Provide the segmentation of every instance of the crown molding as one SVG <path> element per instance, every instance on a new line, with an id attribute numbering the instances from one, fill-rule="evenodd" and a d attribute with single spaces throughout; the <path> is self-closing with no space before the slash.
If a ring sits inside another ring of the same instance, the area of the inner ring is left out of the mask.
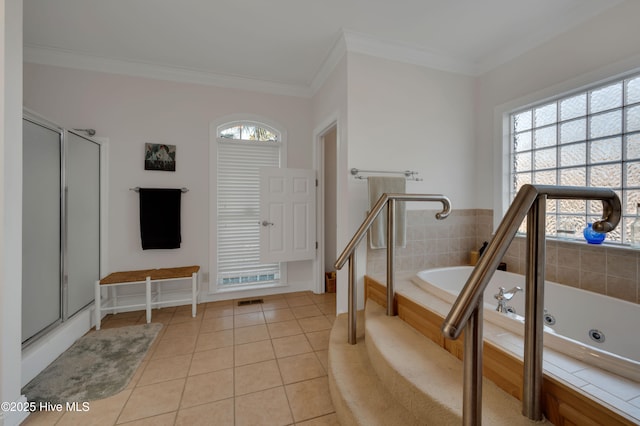
<path id="1" fill-rule="evenodd" d="M 324 59 L 309 85 L 293 85 L 243 77 L 218 74 L 199 70 L 97 56 L 68 50 L 29 44 L 24 45 L 24 61 L 29 63 L 109 73 L 162 80 L 260 92 L 279 95 L 310 98 L 318 91 L 347 52 L 353 52 L 389 60 L 421 66 L 434 69 L 466 75 L 475 76 L 492 68 L 491 64 L 486 61 L 481 65 L 402 44 L 378 39 L 364 34 L 343 30 Z M 505 62 L 505 57 L 491 58 L 498 62 Z M 509 59 L 515 55 L 507 54 Z"/>
<path id="2" fill-rule="evenodd" d="M 342 58 L 348 52 L 355 52 L 385 59 L 459 73 L 473 75 L 473 66 L 463 61 L 396 43 L 384 41 L 349 31 L 342 31 L 320 66 L 309 85 L 291 85 L 243 77 L 223 75 L 204 71 L 126 60 L 103 57 L 61 49 L 28 44 L 24 45 L 24 62 L 31 63 L 148 78 L 252 91 L 289 96 L 308 98 L 314 95 L 321 87 Z"/>
<path id="3" fill-rule="evenodd" d="M 347 51 L 347 47 L 344 35 L 342 31 L 323 61 L 319 69 L 316 73 L 310 85 L 311 93 L 315 94 L 320 89 Z"/>
<path id="4" fill-rule="evenodd" d="M 474 76 L 478 74 L 475 64 L 467 61 L 460 60 L 450 56 L 435 54 L 435 53 L 401 44 L 382 40 L 366 35 L 346 30 L 343 30 L 311 82 L 311 91 L 314 95 L 321 87 L 342 58 L 348 51 L 389 60 L 416 65 L 439 70 Z"/>
<path id="5" fill-rule="evenodd" d="M 370 36 L 350 31 L 344 31 L 344 37 L 347 51 L 354 52 L 400 62 L 466 75 L 476 75 L 476 68 L 474 63 L 454 57 L 449 55 L 445 55 L 399 43 L 377 39 Z"/>
<path id="6" fill-rule="evenodd" d="M 571 14 L 562 14 L 551 19 L 534 33 L 517 42 L 509 43 L 504 47 L 476 60 L 434 51 L 374 37 L 369 35 L 348 30 L 342 30 L 322 61 L 317 71 L 306 83 L 294 84 L 281 83 L 239 76 L 218 74 L 207 71 L 115 58 L 100 57 L 87 53 L 30 44 L 24 44 L 24 61 L 32 63 L 165 80 L 260 92 L 288 96 L 310 98 L 318 91 L 347 52 L 352 52 L 443 71 L 472 76 L 478 76 L 491 70 L 550 40 L 570 28 L 574 27 L 612 7 L 624 0 L 610 0 L 599 8 L 575 6 Z M 590 4 L 600 0 L 583 0 Z"/>
<path id="7" fill-rule="evenodd" d="M 321 87 L 342 58 L 348 52 L 354 52 L 385 59 L 468 75 L 475 75 L 473 65 L 453 58 L 400 44 L 381 40 L 349 31 L 342 31 L 308 86 L 302 85 L 291 85 L 250 78 L 217 74 L 205 71 L 126 60 L 102 57 L 68 50 L 28 44 L 24 45 L 24 61 L 29 63 L 109 73 L 162 80 L 260 92 L 272 94 L 308 98 L 313 96 Z"/>
<path id="8" fill-rule="evenodd" d="M 243 77 L 223 75 L 197 70 L 132 61 L 94 56 L 67 50 L 24 44 L 24 62 L 31 63 L 110 73 L 178 82 L 198 84 L 220 87 L 261 92 L 280 95 L 309 98 L 313 94 L 308 86 L 291 85 Z"/>

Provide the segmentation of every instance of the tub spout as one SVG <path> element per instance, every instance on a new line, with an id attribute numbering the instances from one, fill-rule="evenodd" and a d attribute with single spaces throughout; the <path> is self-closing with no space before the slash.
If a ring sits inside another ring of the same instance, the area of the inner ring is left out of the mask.
<path id="1" fill-rule="evenodd" d="M 498 302 L 496 309 L 496 311 L 503 313 L 508 311 L 506 303 L 513 298 L 518 291 L 522 291 L 522 287 L 517 286 L 507 291 L 504 287 L 499 287 L 499 293 L 493 296 Z"/>

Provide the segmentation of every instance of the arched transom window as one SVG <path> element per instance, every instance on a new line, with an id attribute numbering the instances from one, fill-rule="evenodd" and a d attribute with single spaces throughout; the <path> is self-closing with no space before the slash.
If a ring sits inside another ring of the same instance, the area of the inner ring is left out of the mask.
<path id="1" fill-rule="evenodd" d="M 241 123 L 232 123 L 221 127 L 219 133 L 219 137 L 227 139 L 251 141 L 272 142 L 280 142 L 280 137 L 279 132 L 263 124 L 251 122 L 243 122 Z"/>

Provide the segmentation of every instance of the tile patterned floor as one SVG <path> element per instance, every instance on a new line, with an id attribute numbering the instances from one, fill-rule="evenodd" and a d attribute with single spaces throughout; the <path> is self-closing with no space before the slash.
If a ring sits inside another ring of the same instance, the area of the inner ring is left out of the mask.
<path id="1" fill-rule="evenodd" d="M 265 303 L 238 306 L 237 301 L 213 302 L 199 305 L 197 318 L 191 318 L 190 306 L 154 310 L 152 320 L 165 325 L 128 387 L 123 391 L 109 398 L 90 402 L 90 410 L 86 412 L 39 412 L 31 414 L 24 425 L 151 425 L 155 426 L 170 425 L 301 425 L 314 426 L 339 424 L 329 394 L 327 374 L 327 359 L 329 335 L 335 316 L 335 294 L 315 295 L 311 291 L 263 297 Z M 101 327 L 108 328 L 144 323 L 144 311 L 107 315 Z"/>

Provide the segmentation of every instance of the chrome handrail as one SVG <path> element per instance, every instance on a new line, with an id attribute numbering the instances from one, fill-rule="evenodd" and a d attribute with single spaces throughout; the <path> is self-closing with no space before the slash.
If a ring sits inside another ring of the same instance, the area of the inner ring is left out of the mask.
<path id="1" fill-rule="evenodd" d="M 621 217 L 621 206 L 619 198 L 613 190 L 598 188 L 534 185 L 524 185 L 519 191 L 496 231 L 493 237 L 453 305 L 442 326 L 442 333 L 446 338 L 457 339 L 466 325 L 464 340 L 464 374 L 463 425 L 481 425 L 482 374 L 482 305 L 483 293 L 524 219 L 527 218 L 527 266 L 526 283 L 523 394 L 523 415 L 537 421 L 542 419 L 541 391 L 542 387 L 542 352 L 545 263 L 545 219 L 547 199 L 570 199 L 601 200 L 603 205 L 602 219 L 593 223 L 593 229 L 599 232 L 609 232 L 617 226 Z"/>
<path id="2" fill-rule="evenodd" d="M 443 210 L 435 215 L 438 220 L 444 219 L 451 213 L 450 202 L 446 196 L 439 194 L 419 194 L 385 193 L 378 200 L 334 264 L 335 268 L 339 271 L 349 260 L 348 297 L 348 341 L 351 345 L 356 343 L 356 314 L 357 308 L 355 251 L 358 246 L 381 211 L 387 204 L 387 315 L 395 315 L 393 304 L 394 293 L 393 289 L 394 273 L 395 227 L 395 209 L 396 201 L 405 201 L 442 202 Z"/>

